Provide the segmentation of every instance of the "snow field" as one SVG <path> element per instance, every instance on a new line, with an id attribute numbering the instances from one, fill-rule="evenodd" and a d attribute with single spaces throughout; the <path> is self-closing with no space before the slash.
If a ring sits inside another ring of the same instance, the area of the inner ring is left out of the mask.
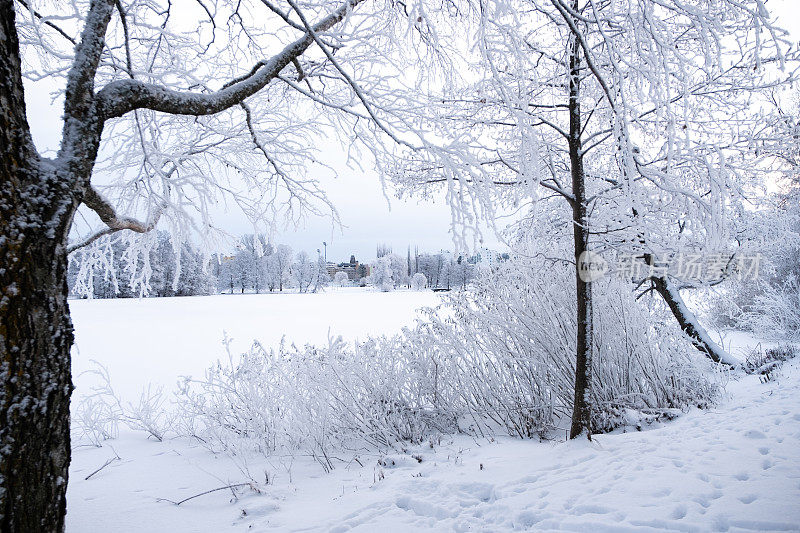
<path id="1" fill-rule="evenodd" d="M 800 361 L 789 361 L 771 382 L 761 384 L 756 376 L 739 376 L 728 384 L 726 395 L 715 409 L 690 411 L 676 420 L 641 432 L 599 435 L 591 442 L 542 442 L 501 438 L 493 442 L 461 436 L 447 437 L 388 456 L 369 453 L 343 455 L 329 475 L 305 453 L 245 459 L 212 453 L 191 439 L 179 438 L 159 442 L 127 429 L 101 447 L 74 448 L 69 484 L 67 527 L 72 532 L 101 531 L 207 532 L 215 531 L 543 531 L 800 531 Z M 392 292 L 384 293 L 344 289 L 318 295 L 277 295 L 72 302 L 79 350 L 75 358 L 76 368 L 94 358 L 109 367 L 114 388 L 122 395 L 136 394 L 150 381 L 171 390 L 179 374 L 200 374 L 222 354 L 221 329 L 236 339 L 233 351 L 244 350 L 255 336 L 266 345 L 279 341 L 276 331 L 285 331 L 289 341 L 322 343 L 330 334 L 343 334 L 348 340 L 378 333 L 390 333 L 414 320 L 416 306 L 437 301 L 431 293 Z M 259 485 L 225 489 L 249 478 L 260 480 Z M 221 487 L 178 505 L 173 503 Z"/>
<path id="2" fill-rule="evenodd" d="M 76 346 L 73 350 L 73 377 L 95 367 L 92 361 L 96 361 L 107 367 L 116 393 L 125 401 L 137 400 L 143 387 L 150 383 L 171 392 L 180 377 L 187 374 L 200 379 L 208 367 L 224 355 L 223 336 L 232 338 L 231 353 L 245 352 L 255 339 L 267 346 L 276 346 L 284 336 L 287 343 L 326 344 L 329 334 L 350 341 L 373 335 L 397 332 L 403 326 L 413 325 L 418 307 L 437 305 L 440 298 L 431 292 L 399 291 L 383 293 L 367 288 L 329 288 L 322 293 L 311 294 L 281 293 L 138 299 L 70 300 L 70 309 L 75 326 Z M 90 377 L 75 377 L 78 396 L 95 382 Z"/>

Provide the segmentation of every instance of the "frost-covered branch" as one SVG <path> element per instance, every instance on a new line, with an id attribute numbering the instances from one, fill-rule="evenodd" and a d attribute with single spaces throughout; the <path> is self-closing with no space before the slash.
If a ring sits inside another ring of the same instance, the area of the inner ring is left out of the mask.
<path id="1" fill-rule="evenodd" d="M 316 40 L 311 34 L 307 34 L 284 47 L 282 51 L 267 60 L 263 60 L 256 64 L 249 74 L 211 94 L 180 91 L 136 80 L 122 80 L 111 82 L 97 93 L 98 107 L 104 120 L 121 116 L 135 109 L 144 108 L 176 115 L 206 115 L 215 114 L 237 105 L 263 88 L 308 48 Z M 309 26 L 314 33 L 328 30 L 343 19 L 356 6 L 365 0 L 349 0 L 316 24 Z"/>
<path id="2" fill-rule="evenodd" d="M 30 13 L 44 24 L 54 30 L 73 45 L 77 45 L 77 41 L 64 30 L 36 10 L 32 8 L 30 4 L 25 0 L 15 0 L 20 4 L 31 12 Z"/>
<path id="3" fill-rule="evenodd" d="M 103 237 L 122 230 L 130 230 L 137 233 L 146 233 L 153 230 L 157 224 L 164 209 L 164 205 L 157 209 L 148 220 L 144 222 L 128 217 L 119 217 L 114 208 L 100 193 L 91 186 L 84 192 L 83 203 L 94 211 L 108 227 L 97 232 L 80 242 L 68 247 L 67 252 L 71 253 L 90 244 Z"/>

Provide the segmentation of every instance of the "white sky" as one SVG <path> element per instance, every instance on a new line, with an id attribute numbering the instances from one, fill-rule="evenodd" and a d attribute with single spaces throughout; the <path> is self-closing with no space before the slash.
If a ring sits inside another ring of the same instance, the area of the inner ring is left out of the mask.
<path id="1" fill-rule="evenodd" d="M 453 248 L 450 232 L 450 211 L 443 201 L 420 201 L 416 199 L 399 200 L 390 196 L 390 206 L 383 193 L 377 174 L 364 165 L 364 171 L 348 168 L 341 161 L 339 148 L 321 154 L 321 159 L 337 170 L 339 177 L 334 180 L 331 171 L 323 171 L 318 177 L 339 212 L 344 229 L 335 229 L 328 220 L 310 218 L 299 228 L 276 235 L 275 241 L 288 244 L 297 250 L 303 249 L 311 253 L 323 248 L 322 241 L 328 242 L 327 255 L 329 261 L 345 261 L 354 253 L 358 259 L 369 261 L 374 258 L 377 243 L 385 243 L 393 247 L 394 251 L 403 254 L 408 246 L 418 246 L 421 251 L 435 251 Z M 52 104 L 50 94 L 54 87 L 46 82 L 26 83 L 26 97 L 29 119 L 37 147 L 40 151 L 57 149 L 62 121 L 52 120 L 62 112 L 60 101 Z M 777 15 L 781 25 L 789 30 L 796 41 L 800 38 L 800 0 L 767 0 L 767 7 Z M 218 224 L 233 234 L 252 233 L 252 228 L 242 214 L 228 213 L 217 217 Z M 503 246 L 488 230 L 484 232 L 487 246 L 502 250 Z"/>

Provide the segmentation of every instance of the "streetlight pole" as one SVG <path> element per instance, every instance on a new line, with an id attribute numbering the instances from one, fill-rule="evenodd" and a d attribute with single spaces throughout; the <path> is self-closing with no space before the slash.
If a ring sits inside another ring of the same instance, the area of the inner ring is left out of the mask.
<path id="1" fill-rule="evenodd" d="M 324 257 L 325 263 L 327 266 L 327 242 L 325 241 L 323 241 L 324 249 Z"/>

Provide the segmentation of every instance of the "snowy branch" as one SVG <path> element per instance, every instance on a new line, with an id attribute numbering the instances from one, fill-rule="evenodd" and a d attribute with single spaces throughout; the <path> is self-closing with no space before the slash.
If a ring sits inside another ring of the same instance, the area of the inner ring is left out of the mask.
<path id="1" fill-rule="evenodd" d="M 176 115 L 208 115 L 218 113 L 238 104 L 259 91 L 272 81 L 286 66 L 294 62 L 316 39 L 309 33 L 288 45 L 279 53 L 268 60 L 258 62 L 249 74 L 210 94 L 178 91 L 136 80 L 119 80 L 110 83 L 98 92 L 97 97 L 98 108 L 104 120 L 121 116 L 135 109 L 144 108 Z M 319 22 L 308 28 L 315 33 L 326 31 L 342 20 L 356 6 L 365 0 L 349 0 Z"/>
<path id="2" fill-rule="evenodd" d="M 84 240 L 68 247 L 67 252 L 71 253 L 90 244 L 104 236 L 123 230 L 129 230 L 139 233 L 145 233 L 154 229 L 164 209 L 163 204 L 145 223 L 129 217 L 122 217 L 118 216 L 113 206 L 98 192 L 91 186 L 84 192 L 83 203 L 97 213 L 100 218 L 108 227 L 97 232 Z"/>

